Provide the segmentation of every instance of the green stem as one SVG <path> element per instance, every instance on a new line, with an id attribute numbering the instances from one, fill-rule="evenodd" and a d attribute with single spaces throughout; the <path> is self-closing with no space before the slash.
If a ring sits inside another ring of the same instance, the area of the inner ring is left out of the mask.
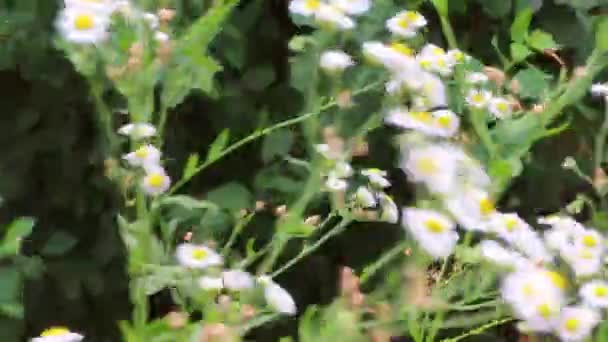
<path id="1" fill-rule="evenodd" d="M 230 249 L 236 240 L 236 239 L 246 225 L 250 222 L 254 215 L 254 213 L 251 213 L 246 216 L 240 219 L 235 226 L 230 236 L 228 241 L 224 247 L 222 249 L 221 254 L 226 257 L 230 251 Z"/>
<path id="2" fill-rule="evenodd" d="M 316 242 L 313 245 L 307 246 L 294 258 L 292 259 L 280 268 L 271 274 L 272 279 L 284 272 L 297 263 L 302 259 L 309 255 L 318 249 L 330 239 L 335 236 L 345 231 L 348 225 L 353 221 L 349 219 L 345 219 L 333 228 L 326 234 Z"/>
<path id="3" fill-rule="evenodd" d="M 489 323 L 467 332 L 454 338 L 450 338 L 441 340 L 441 342 L 456 342 L 464 339 L 468 337 L 481 334 L 487 330 L 494 327 L 507 323 L 513 320 L 513 318 L 506 318 L 499 320 L 495 320 Z"/>
<path id="4" fill-rule="evenodd" d="M 471 122 L 476 133 L 484 146 L 490 157 L 490 161 L 497 157 L 497 151 L 496 146 L 492 140 L 486 121 L 485 116 L 485 111 L 477 109 L 472 109 L 470 113 L 471 113 Z"/>
<path id="5" fill-rule="evenodd" d="M 234 151 L 252 142 L 277 130 L 294 125 L 309 119 L 318 115 L 322 112 L 337 105 L 337 101 L 333 100 L 327 103 L 316 110 L 291 119 L 287 120 L 257 131 L 246 137 L 230 145 L 215 157 L 198 166 L 191 174 L 183 178 L 175 184 L 169 192 L 169 194 L 173 194 L 190 181 L 196 175 L 218 161 L 221 160 Z M 374 89 L 381 83 L 379 82 L 374 82 L 354 92 L 353 95 L 358 95 Z"/>
<path id="6" fill-rule="evenodd" d="M 608 135 L 608 97 L 604 98 L 605 105 L 604 120 L 599 132 L 595 139 L 594 163 L 595 169 L 601 168 L 601 164 L 604 160 L 604 150 L 606 142 L 606 139 Z"/>
<path id="7" fill-rule="evenodd" d="M 453 29 L 447 16 L 440 16 L 440 21 L 443 32 L 447 42 L 450 49 L 456 49 L 459 47 L 458 46 Z"/>
<path id="8" fill-rule="evenodd" d="M 157 137 L 157 144 L 159 149 L 161 148 L 164 142 L 164 138 L 163 140 L 165 128 L 168 116 L 168 109 L 164 106 L 163 105 L 159 112 L 159 119 Z"/>

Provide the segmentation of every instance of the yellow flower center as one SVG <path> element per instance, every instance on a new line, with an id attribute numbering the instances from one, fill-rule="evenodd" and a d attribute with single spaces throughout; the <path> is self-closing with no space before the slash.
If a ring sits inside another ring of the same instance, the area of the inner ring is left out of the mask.
<path id="1" fill-rule="evenodd" d="M 472 102 L 479 104 L 485 102 L 485 98 L 482 93 L 478 92 L 474 94 L 473 95 L 471 98 Z"/>
<path id="2" fill-rule="evenodd" d="M 598 244 L 597 238 L 595 236 L 591 235 L 585 235 L 582 239 L 583 244 L 587 247 L 592 248 L 597 246 Z"/>
<path id="3" fill-rule="evenodd" d="M 420 66 L 425 69 L 430 69 L 432 67 L 432 63 L 431 60 L 427 59 L 422 59 L 420 62 Z"/>
<path id="4" fill-rule="evenodd" d="M 416 166 L 418 170 L 422 173 L 427 175 L 432 174 L 438 171 L 437 165 L 435 163 L 430 157 L 425 157 L 427 158 L 421 158 L 416 162 Z"/>
<path id="5" fill-rule="evenodd" d="M 529 297 L 533 295 L 535 291 L 534 292 L 534 287 L 530 284 L 525 284 L 523 287 L 522 291 L 525 296 Z"/>
<path id="6" fill-rule="evenodd" d="M 403 43 L 398 42 L 394 42 L 391 44 L 391 48 L 397 52 L 409 57 L 413 56 L 414 53 L 412 49 L 405 44 Z"/>
<path id="7" fill-rule="evenodd" d="M 64 327 L 52 327 L 45 330 L 41 333 L 41 337 L 51 337 L 62 336 L 70 333 L 69 329 L 68 329 Z"/>
<path id="8" fill-rule="evenodd" d="M 432 233 L 441 233 L 445 231 L 445 228 L 443 224 L 437 220 L 432 218 L 427 220 L 425 224 L 428 231 Z"/>
<path id="9" fill-rule="evenodd" d="M 406 30 L 410 28 L 411 24 L 412 23 L 405 18 L 403 17 L 398 20 L 398 24 L 401 28 L 406 29 Z"/>
<path id="10" fill-rule="evenodd" d="M 458 62 L 462 62 L 464 59 L 464 54 L 462 52 L 458 51 L 454 52 L 453 56 L 457 63 Z"/>
<path id="11" fill-rule="evenodd" d="M 447 128 L 450 126 L 452 121 L 450 117 L 446 115 L 447 116 L 442 116 L 437 119 L 439 120 L 437 120 L 440 127 Z"/>
<path id="12" fill-rule="evenodd" d="M 564 326 L 565 329 L 570 332 L 574 332 L 578 330 L 580 323 L 578 319 L 574 318 L 570 318 L 565 321 Z"/>
<path id="13" fill-rule="evenodd" d="M 509 106 L 508 103 L 504 102 L 499 102 L 496 106 L 497 109 L 501 112 L 507 112 L 509 110 Z"/>
<path id="14" fill-rule="evenodd" d="M 567 285 L 567 281 L 562 275 L 557 272 L 553 271 L 547 271 L 546 273 L 548 276 L 552 284 L 556 286 L 558 288 L 563 290 L 566 289 Z"/>
<path id="15" fill-rule="evenodd" d="M 208 254 L 204 249 L 200 248 L 192 251 L 192 257 L 197 260 L 200 261 L 204 260 L 207 256 Z"/>
<path id="16" fill-rule="evenodd" d="M 551 307 L 547 304 L 540 304 L 542 305 L 538 306 L 538 311 L 539 315 L 546 319 L 547 319 L 551 316 L 552 312 L 552 311 Z"/>
<path id="17" fill-rule="evenodd" d="M 411 23 L 412 23 L 419 20 L 420 19 L 420 15 L 417 12 L 409 11 L 404 14 L 403 19 Z"/>
<path id="18" fill-rule="evenodd" d="M 505 223 L 505 224 L 507 231 L 512 232 L 517 228 L 517 220 L 513 218 L 508 218 Z"/>
<path id="19" fill-rule="evenodd" d="M 92 15 L 88 14 L 78 14 L 74 20 L 74 24 L 75 28 L 82 31 L 92 29 L 94 26 L 94 19 Z"/>
<path id="20" fill-rule="evenodd" d="M 481 214 L 485 216 L 490 214 L 495 211 L 495 209 L 494 202 L 491 200 L 486 198 L 479 201 L 479 209 Z"/>
<path id="21" fill-rule="evenodd" d="M 439 47 L 434 47 L 432 51 L 432 54 L 439 57 L 445 55 L 445 50 Z"/>
<path id="22" fill-rule="evenodd" d="M 305 7 L 309 10 L 315 10 L 319 8 L 320 6 L 320 0 L 306 0 L 305 5 Z"/>
<path id="23" fill-rule="evenodd" d="M 142 146 L 135 151 L 135 155 L 139 158 L 141 159 L 145 159 L 148 155 L 148 150 L 146 146 Z"/>
<path id="24" fill-rule="evenodd" d="M 431 113 L 427 112 L 411 112 L 411 114 L 415 119 L 424 123 L 428 123 L 432 122 L 433 117 L 432 117 Z"/>
<path id="25" fill-rule="evenodd" d="M 445 59 L 442 58 L 437 60 L 437 64 L 438 66 L 443 68 L 447 67 L 447 63 Z"/>
<path id="26" fill-rule="evenodd" d="M 594 291 L 595 296 L 600 297 L 604 297 L 608 295 L 608 287 L 600 285 L 601 286 L 597 286 Z"/>
<path id="27" fill-rule="evenodd" d="M 148 183 L 151 187 L 158 188 L 162 187 L 165 178 L 163 175 L 158 173 L 153 173 L 155 174 L 151 174 L 148 178 Z"/>

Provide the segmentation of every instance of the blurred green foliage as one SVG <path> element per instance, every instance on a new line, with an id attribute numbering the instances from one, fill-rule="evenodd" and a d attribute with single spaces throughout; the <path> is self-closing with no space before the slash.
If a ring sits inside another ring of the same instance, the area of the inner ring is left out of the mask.
<path id="1" fill-rule="evenodd" d="M 121 198 L 104 174 L 107 163 L 95 126 L 94 110 L 87 85 L 54 45 L 54 20 L 59 1 L 37 0 L 0 0 L 0 107 L 4 113 L 0 118 L 0 196 L 5 200 L 0 209 L 0 223 L 7 223 L 1 231 L 8 238 L 28 222 L 8 223 L 18 216 L 36 217 L 38 223 L 32 234 L 23 240 L 23 250 L 28 257 L 18 256 L 0 267 L 0 340 L 10 342 L 34 335 L 50 324 L 64 324 L 87 333 L 93 341 L 118 341 L 118 321 L 130 317 L 124 252 L 115 221 Z M 185 164 L 196 165 L 199 159 L 212 159 L 228 144 L 259 128 L 295 115 L 304 106 L 302 89 L 293 88 L 290 80 L 308 77 L 297 69 L 291 70 L 289 44 L 294 35 L 307 36 L 309 29 L 292 24 L 287 14 L 287 1 L 281 0 L 242 0 L 221 33 L 210 45 L 209 69 L 220 72 L 212 79 L 195 79 L 200 89 L 213 95 L 182 89 L 161 100 L 171 109 L 166 132 L 169 171 L 177 175 Z M 450 14 L 460 47 L 488 65 L 509 69 L 509 74 L 521 84 L 521 99 L 532 104 L 546 99 L 546 85 L 559 73 L 559 64 L 543 51 L 554 48 L 569 67 L 581 65 L 594 43 L 592 26 L 597 24 L 597 14 L 608 10 L 608 0 L 453 0 L 442 3 Z M 240 242 L 244 251 L 248 238 L 267 240 L 274 220 L 271 209 L 293 198 L 302 189 L 306 170 L 284 159 L 287 154 L 297 157 L 303 154 L 296 131 L 281 130 L 237 152 L 201 174 L 183 190 L 196 195 L 207 191 L 207 200 L 226 210 L 197 207 L 200 203 L 167 203 L 165 209 L 180 212 L 166 217 L 180 218 L 180 222 L 165 222 L 164 233 L 177 235 L 195 226 L 197 236 L 224 240 L 235 214 L 243 207 L 252 207 L 256 199 L 268 201 L 269 213 L 255 218 Z M 554 211 L 576 197 L 576 192 L 591 192 L 559 165 L 568 154 L 576 157 L 582 167 L 590 171 L 591 142 L 600 115 L 592 106 L 580 105 L 561 114 L 568 128 L 535 147 L 532 153 L 523 156 L 528 168 L 511 187 L 502 207 L 528 215 Z M 345 264 L 361 269 L 402 234 L 397 226 L 378 233 L 378 224 L 361 224 L 285 275 L 283 280 L 300 304 L 327 303 L 335 294 L 337 265 Z M 403 175 L 393 167 L 394 154 L 383 128 L 370 136 L 370 158 L 355 162 L 389 169 L 396 188 L 404 189 Z M 198 18 L 205 9 L 203 1 L 167 0 L 158 2 L 178 9 L 178 26 L 184 27 Z M 296 335 L 293 322 L 257 332 L 259 339 L 267 340 L 286 332 Z M 365 111 L 378 107 L 363 97 L 356 113 L 352 112 L 353 125 L 365 121 Z M 377 13 L 422 2 L 377 0 Z M 315 62 L 303 52 L 295 65 L 306 71 Z M 162 297 L 154 304 L 155 315 L 162 315 L 169 307 Z M 355 75 L 348 86 L 355 89 L 368 80 L 368 75 Z M 189 63 L 180 63 L 174 67 L 187 70 L 193 78 L 202 77 Z M 430 39 L 442 44 L 439 25 L 431 25 Z M 517 134 L 525 135 L 536 123 L 522 120 Z M 108 91 L 103 96 L 120 107 L 120 96 Z M 381 28 L 380 17 L 366 19 L 365 26 Z M 431 5 L 425 2 L 422 11 L 437 23 Z M 362 29 L 361 41 L 372 38 L 378 32 Z M 24 309 L 20 306 L 22 282 L 26 277 Z M 7 251 L 13 247 L 1 244 L 0 255 Z M 497 127 L 496 134 L 513 134 Z M 505 63 L 503 56 L 509 56 L 513 63 Z M 300 48 L 306 51 L 305 38 Z M 174 106 L 189 94 L 184 103 Z"/>

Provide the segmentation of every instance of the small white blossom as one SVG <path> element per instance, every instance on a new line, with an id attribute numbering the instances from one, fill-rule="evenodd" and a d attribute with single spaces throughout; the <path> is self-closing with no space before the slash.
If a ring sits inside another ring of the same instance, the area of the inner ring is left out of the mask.
<path id="1" fill-rule="evenodd" d="M 316 11 L 321 7 L 322 1 L 320 0 L 292 0 L 289 5 L 289 10 L 290 12 L 304 16 L 309 16 L 314 15 Z"/>
<path id="2" fill-rule="evenodd" d="M 482 84 L 488 82 L 488 76 L 481 72 L 472 72 L 467 75 L 466 79 L 467 83 L 471 84 L 476 85 Z"/>
<path id="3" fill-rule="evenodd" d="M 489 103 L 492 98 L 492 94 L 490 92 L 485 90 L 471 89 L 468 94 L 465 100 L 466 100 L 467 104 L 474 108 L 481 109 L 486 107 Z"/>
<path id="4" fill-rule="evenodd" d="M 377 201 L 375 195 L 368 188 L 364 186 L 360 186 L 357 190 L 354 195 L 354 200 L 357 205 L 363 208 L 371 208 L 376 206 L 377 205 Z"/>
<path id="5" fill-rule="evenodd" d="M 151 30 L 155 30 L 157 29 L 159 25 L 159 21 L 158 17 L 155 14 L 147 12 L 142 14 L 142 17 L 146 23 L 147 23 Z"/>
<path id="6" fill-rule="evenodd" d="M 333 191 L 341 191 L 345 190 L 348 186 L 348 182 L 343 179 L 335 177 L 328 177 L 326 180 L 325 185 L 328 190 Z"/>
<path id="7" fill-rule="evenodd" d="M 386 23 L 386 27 L 392 34 L 400 36 L 406 38 L 413 38 L 417 33 L 420 28 L 426 26 L 427 22 L 425 18 L 419 13 L 414 11 L 404 11 L 397 13 L 397 15 L 389 19 Z"/>
<path id="8" fill-rule="evenodd" d="M 109 16 L 104 13 L 100 13 L 91 8 L 77 6 L 73 7 L 68 7 L 62 10 L 58 17 L 56 25 L 60 33 L 67 41 L 79 44 L 93 44 L 98 43 L 106 39 L 107 35 L 107 30 L 110 23 Z"/>
<path id="9" fill-rule="evenodd" d="M 286 290 L 266 276 L 262 276 L 258 278 L 258 282 L 264 286 L 264 295 L 267 303 L 276 311 L 284 314 L 291 315 L 295 315 L 297 311 L 296 305 L 292 297 Z"/>
<path id="10" fill-rule="evenodd" d="M 331 0 L 331 4 L 342 11 L 347 14 L 356 16 L 361 15 L 365 13 L 370 9 L 371 5 L 371 0 Z"/>
<path id="11" fill-rule="evenodd" d="M 574 246 L 565 249 L 560 252 L 561 257 L 569 264 L 577 277 L 582 277 L 594 275 L 601 271 L 603 264 L 603 257 L 599 252 L 580 247 Z"/>
<path id="12" fill-rule="evenodd" d="M 82 8 L 91 10 L 96 13 L 105 14 L 110 14 L 116 8 L 116 4 L 115 0 L 64 0 L 65 8 Z"/>
<path id="13" fill-rule="evenodd" d="M 162 43 L 167 42 L 171 39 L 170 38 L 168 34 L 164 32 L 160 31 L 156 31 L 154 34 L 154 39 L 157 41 Z"/>
<path id="14" fill-rule="evenodd" d="M 452 72 L 453 67 L 454 65 L 448 55 L 444 49 L 433 44 L 426 44 L 422 49 L 416 58 L 423 69 L 430 71 L 435 72 L 443 76 L 449 76 Z"/>
<path id="15" fill-rule="evenodd" d="M 202 269 L 214 266 L 218 266 L 222 264 L 223 260 L 221 256 L 211 249 L 203 245 L 197 245 L 189 243 L 182 243 L 176 247 L 176 258 L 181 265 L 190 268 L 195 268 Z"/>
<path id="16" fill-rule="evenodd" d="M 146 173 L 142 180 L 142 188 L 145 193 L 152 196 L 159 195 L 167 191 L 171 184 L 171 180 L 162 167 L 155 165 L 142 164 L 145 169 Z"/>
<path id="17" fill-rule="evenodd" d="M 492 199 L 486 191 L 471 187 L 466 187 L 447 197 L 445 203 L 448 210 L 455 218 L 458 223 L 466 230 L 473 230 L 486 231 L 489 227 L 492 217 L 496 210 Z"/>
<path id="18" fill-rule="evenodd" d="M 435 258 L 446 258 L 452 253 L 459 238 L 458 234 L 455 230 L 455 225 L 448 217 L 440 213 L 430 210 L 410 208 L 403 209 L 404 225 L 423 249 L 430 255 Z"/>
<path id="19" fill-rule="evenodd" d="M 340 10 L 334 6 L 322 3 L 321 3 L 319 7 L 314 14 L 315 14 L 315 20 L 323 24 L 331 26 L 336 29 L 341 30 L 351 30 L 356 26 L 354 21 Z"/>
<path id="20" fill-rule="evenodd" d="M 215 277 L 203 276 L 198 279 L 198 283 L 199 287 L 205 290 L 216 291 L 220 290 L 224 287 L 223 283 L 222 278 L 218 277 Z"/>
<path id="21" fill-rule="evenodd" d="M 387 178 L 387 172 L 376 168 L 366 169 L 361 171 L 362 175 L 367 177 L 371 185 L 374 187 L 383 189 L 391 186 L 391 184 Z"/>
<path id="22" fill-rule="evenodd" d="M 411 181 L 424 183 L 428 187 L 430 191 L 441 194 L 450 193 L 455 184 L 457 165 L 457 161 L 454 157 L 453 150 L 450 145 L 428 145 L 430 146 L 415 147 L 406 152 L 406 155 L 400 164 L 401 168 L 406 172 Z"/>
<path id="23" fill-rule="evenodd" d="M 489 103 L 488 108 L 491 114 L 498 119 L 504 119 L 508 118 L 512 116 L 512 105 L 507 99 L 496 97 L 491 99 Z"/>
<path id="24" fill-rule="evenodd" d="M 39 337 L 32 338 L 30 342 L 78 342 L 83 340 L 84 336 L 80 334 L 72 332 L 68 329 L 64 327 L 52 327 L 43 331 Z"/>
<path id="25" fill-rule="evenodd" d="M 229 270 L 223 272 L 222 275 L 224 286 L 228 289 L 234 291 L 242 291 L 250 289 L 254 287 L 254 279 L 250 273 L 240 270 Z"/>
<path id="26" fill-rule="evenodd" d="M 392 198 L 388 195 L 384 193 L 380 193 L 379 196 L 381 210 L 380 221 L 394 224 L 398 222 L 399 216 L 399 210 L 396 204 Z"/>
<path id="27" fill-rule="evenodd" d="M 155 136 L 157 131 L 155 127 L 151 124 L 141 122 L 143 123 L 130 123 L 123 126 L 118 129 L 118 133 L 122 135 L 128 136 L 136 140 L 148 138 Z"/>
<path id="28" fill-rule="evenodd" d="M 591 333 L 594 328 L 599 322 L 601 319 L 601 315 L 596 311 L 592 309 L 580 306 L 570 306 L 562 309 L 561 314 L 555 329 L 562 342 L 577 342 L 585 340 Z"/>
<path id="29" fill-rule="evenodd" d="M 403 107 L 391 109 L 385 119 L 386 123 L 402 128 L 416 130 L 428 135 L 432 136 L 449 137 L 453 135 L 457 132 L 460 122 L 459 118 L 452 111 L 446 110 L 440 110 L 432 112 L 409 110 Z"/>
<path id="30" fill-rule="evenodd" d="M 579 291 L 579 294 L 585 304 L 592 307 L 597 308 L 608 308 L 608 282 L 601 280 L 592 280 L 582 285 Z"/>
<path id="31" fill-rule="evenodd" d="M 157 148 L 152 145 L 142 145 L 134 151 L 127 154 L 122 157 L 132 166 L 155 165 L 159 165 L 160 161 L 161 153 Z"/>
<path id="32" fill-rule="evenodd" d="M 343 71 L 347 68 L 352 66 L 355 64 L 352 58 L 347 54 L 342 51 L 338 50 L 329 50 L 321 54 L 320 61 L 320 67 L 329 73 L 339 73 Z"/>
<path id="33" fill-rule="evenodd" d="M 530 262 L 520 254 L 511 250 L 507 249 L 495 241 L 491 240 L 484 240 L 479 245 L 480 250 L 483 257 L 490 262 L 500 266 L 515 269 L 515 270 L 529 267 Z"/>
<path id="34" fill-rule="evenodd" d="M 597 96 L 601 96 L 605 97 L 608 96 L 608 84 L 604 84 L 596 83 L 591 86 L 591 91 L 592 95 Z"/>

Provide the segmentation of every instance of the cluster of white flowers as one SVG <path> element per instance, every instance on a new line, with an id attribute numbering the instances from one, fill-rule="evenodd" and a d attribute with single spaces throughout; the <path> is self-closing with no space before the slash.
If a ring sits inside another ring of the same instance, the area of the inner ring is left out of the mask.
<path id="1" fill-rule="evenodd" d="M 323 0 L 292 0 L 289 6 L 290 12 L 301 16 L 314 18 L 315 22 L 324 26 L 329 26 L 338 30 L 350 30 L 355 28 L 356 24 L 352 17 L 364 14 L 368 11 L 371 6 L 371 0 L 331 0 L 327 1 Z"/>
<path id="2" fill-rule="evenodd" d="M 78 342 L 83 340 L 84 336 L 80 334 L 71 331 L 65 327 L 51 327 L 43 331 L 39 337 L 32 338 L 30 342 Z"/>
<path id="3" fill-rule="evenodd" d="M 294 315 L 297 311 L 295 302 L 289 293 L 279 285 L 266 276 L 260 276 L 256 281 L 253 275 L 245 271 L 237 269 L 221 269 L 224 263 L 223 257 L 207 246 L 188 243 L 183 243 L 176 247 L 176 257 L 180 265 L 190 269 L 218 271 L 218 272 L 203 275 L 198 278 L 198 284 L 203 290 L 210 291 L 215 291 L 226 290 L 234 292 L 250 291 L 256 288 L 256 283 L 263 287 L 265 299 L 270 306 L 278 312 L 289 315 Z"/>
<path id="4" fill-rule="evenodd" d="M 64 9 L 60 12 L 56 22 L 57 29 L 65 40 L 77 44 L 95 44 L 105 41 L 108 37 L 108 31 L 112 21 L 112 15 L 117 13 L 123 16 L 130 21 L 137 20 L 143 20 L 154 33 L 154 38 L 159 41 L 165 41 L 169 39 L 168 34 L 159 30 L 159 19 L 156 14 L 142 11 L 134 7 L 129 1 L 123 0 L 64 0 L 65 5 Z"/>
<path id="5" fill-rule="evenodd" d="M 142 190 L 147 194 L 152 196 L 159 195 L 167 191 L 171 185 L 171 181 L 161 164 L 161 151 L 153 145 L 145 143 L 146 140 L 156 135 L 156 128 L 150 123 L 131 123 L 120 127 L 117 133 L 130 137 L 134 143 L 139 144 L 137 148 L 133 151 L 124 155 L 123 158 L 131 167 L 138 167 L 144 170 L 144 175 L 141 181 Z"/>

